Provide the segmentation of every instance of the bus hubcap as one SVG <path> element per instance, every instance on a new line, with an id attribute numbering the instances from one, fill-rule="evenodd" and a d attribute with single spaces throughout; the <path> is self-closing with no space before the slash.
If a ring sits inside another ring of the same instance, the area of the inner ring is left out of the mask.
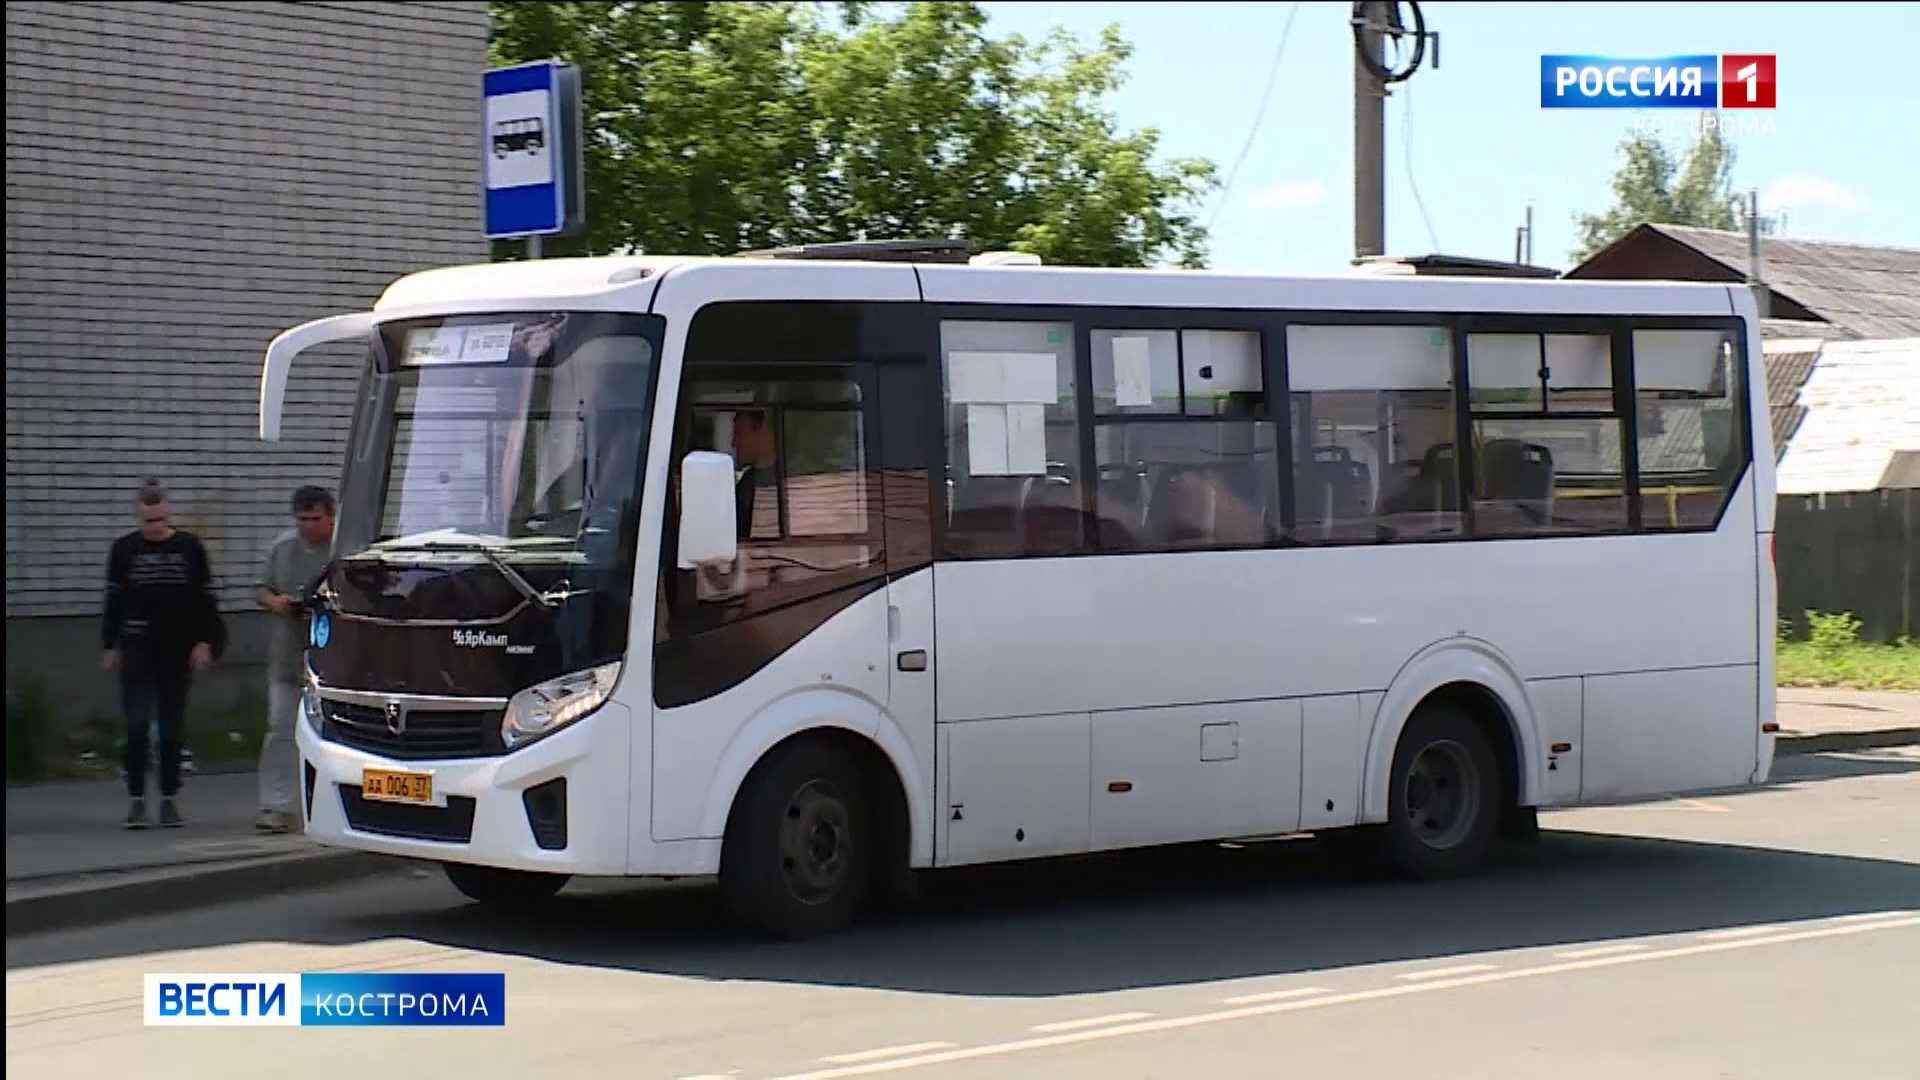
<path id="1" fill-rule="evenodd" d="M 1450 740 L 1429 744 L 1414 759 L 1405 779 L 1404 796 L 1407 818 L 1415 833 L 1428 848 L 1447 850 L 1459 843 L 1469 831 L 1478 812 L 1479 787 L 1475 768 L 1464 748 Z"/>
<path id="2" fill-rule="evenodd" d="M 829 784 L 815 780 L 801 788 L 788 803 L 782 824 L 781 847 L 784 871 L 794 895 L 803 902 L 816 903 L 829 899 L 837 892 L 846 875 L 851 837 L 848 813 L 844 804 Z"/>

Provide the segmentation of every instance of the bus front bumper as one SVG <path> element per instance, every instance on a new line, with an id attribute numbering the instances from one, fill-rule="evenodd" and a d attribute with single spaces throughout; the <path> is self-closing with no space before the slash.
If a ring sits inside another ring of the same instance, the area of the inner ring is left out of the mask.
<path id="1" fill-rule="evenodd" d="M 307 837 L 320 845 L 417 859 L 579 875 L 624 875 L 627 871 L 631 712 L 616 702 L 608 702 L 589 716 L 513 752 L 493 757 L 438 760 L 396 760 L 325 740 L 303 717 L 296 725 L 300 762 L 300 797 Z M 368 798 L 362 787 L 370 782 L 395 789 L 384 798 Z"/>

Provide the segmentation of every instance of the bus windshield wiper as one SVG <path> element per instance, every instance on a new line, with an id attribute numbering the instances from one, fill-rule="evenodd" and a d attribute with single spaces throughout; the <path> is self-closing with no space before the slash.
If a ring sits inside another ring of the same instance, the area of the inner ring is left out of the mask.
<path id="1" fill-rule="evenodd" d="M 570 592 L 565 588 L 543 593 L 537 589 L 503 559 L 493 545 L 469 541 L 456 541 L 440 539 L 424 540 L 381 547 L 376 549 L 387 553 L 411 551 L 416 552 L 433 552 L 437 551 L 479 554 L 526 598 L 550 609 L 558 607 Z"/>

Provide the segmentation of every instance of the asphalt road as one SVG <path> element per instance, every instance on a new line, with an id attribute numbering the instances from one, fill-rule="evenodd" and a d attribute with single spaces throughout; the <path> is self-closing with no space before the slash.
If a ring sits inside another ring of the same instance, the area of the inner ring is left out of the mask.
<path id="1" fill-rule="evenodd" d="M 943 882 L 920 907 L 833 941 L 774 945 L 740 939 L 718 920 L 708 888 L 568 890 L 552 913 L 534 922 L 492 918 L 466 906 L 436 873 L 394 877 L 261 902 L 8 941 L 6 1066 L 9 1080 L 81 1076 L 303 1080 L 363 1074 L 522 1080 L 525 1076 L 1050 1078 L 1304 1076 L 1538 1080 L 1846 1077 L 1850 1080 L 1920 1079 L 1920 750 L 1783 758 L 1774 788 L 1738 796 L 1548 815 L 1540 847 L 1478 880 L 1422 886 L 1364 880 L 1302 841 L 1096 860 L 1034 872 L 980 871 Z M 140 1025 L 143 971 L 505 970 L 508 1018 L 505 1029 L 146 1029 Z"/>

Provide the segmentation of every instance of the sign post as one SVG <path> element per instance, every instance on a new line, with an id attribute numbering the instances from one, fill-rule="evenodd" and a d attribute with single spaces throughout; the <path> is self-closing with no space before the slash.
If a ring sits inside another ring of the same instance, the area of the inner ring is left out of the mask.
<path id="1" fill-rule="evenodd" d="M 584 162 L 579 69 L 573 65 L 550 60 L 491 70 L 484 74 L 482 89 L 482 177 L 483 229 L 487 239 L 526 239 L 530 258 L 540 258 L 543 237 L 575 234 L 584 224 Z"/>

